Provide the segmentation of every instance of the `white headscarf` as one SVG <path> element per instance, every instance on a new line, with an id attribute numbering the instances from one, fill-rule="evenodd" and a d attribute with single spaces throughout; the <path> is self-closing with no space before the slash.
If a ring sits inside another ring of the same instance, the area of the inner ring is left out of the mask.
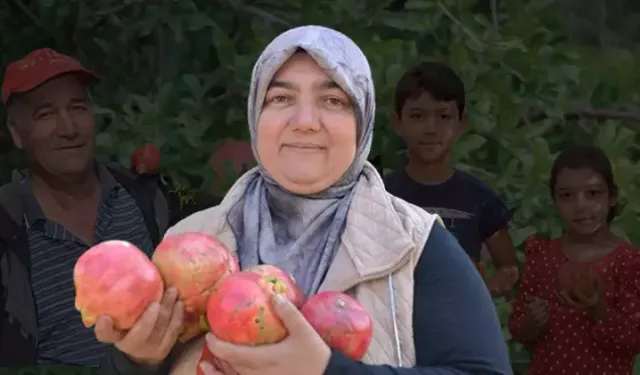
<path id="1" fill-rule="evenodd" d="M 265 49 L 254 66 L 248 104 L 248 119 L 254 155 L 260 166 L 260 160 L 256 150 L 256 138 L 258 122 L 267 89 L 278 69 L 299 49 L 306 51 L 349 96 L 355 106 L 357 129 L 357 152 L 354 160 L 342 178 L 326 190 L 312 195 L 302 196 L 284 190 L 261 167 L 254 173 L 244 196 L 230 211 L 227 219 L 238 240 L 239 257 L 242 268 L 258 264 L 271 264 L 289 272 L 308 295 L 317 291 L 333 259 L 343 231 L 354 187 L 367 161 L 372 141 L 375 110 L 375 94 L 369 63 L 361 50 L 350 38 L 335 30 L 319 26 L 303 26 L 286 31 L 273 40 Z"/>

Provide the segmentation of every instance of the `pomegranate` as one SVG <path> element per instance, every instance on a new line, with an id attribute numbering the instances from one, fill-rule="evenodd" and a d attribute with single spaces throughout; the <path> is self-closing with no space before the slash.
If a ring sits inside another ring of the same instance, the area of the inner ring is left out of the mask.
<path id="1" fill-rule="evenodd" d="M 328 346 L 357 361 L 364 356 L 371 342 L 373 333 L 373 324 L 371 315 L 357 300 L 341 292 L 325 291 L 309 297 L 300 311 L 323 339 Z"/>
<path id="2" fill-rule="evenodd" d="M 228 276 L 219 281 L 214 287 L 207 304 L 207 321 L 211 332 L 219 339 L 236 344 L 245 345 L 257 345 L 277 343 L 286 337 L 288 333 L 282 322 L 272 307 L 272 298 L 277 293 L 281 293 L 289 298 L 287 281 L 271 275 L 260 275 L 255 272 L 242 271 Z"/>
<path id="3" fill-rule="evenodd" d="M 286 272 L 274 266 L 268 265 L 258 265 L 245 269 L 244 272 L 251 273 L 255 273 L 258 275 L 273 279 L 274 280 L 280 280 L 286 284 L 286 296 L 298 309 L 301 308 L 305 300 L 305 294 L 298 286 L 292 276 Z"/>
<path id="4" fill-rule="evenodd" d="M 164 287 L 160 273 L 144 253 L 134 245 L 125 241 L 112 240 L 103 242 L 92 247 L 80 256 L 75 265 L 73 273 L 76 294 L 75 301 L 75 307 L 81 314 L 83 323 L 87 327 L 93 326 L 99 316 L 104 315 L 111 317 L 116 328 L 123 330 L 131 328 L 137 321 L 151 303 L 160 301 L 163 295 Z"/>
<path id="5" fill-rule="evenodd" d="M 215 173 L 217 177 L 213 184 L 212 189 L 214 194 L 224 194 L 229 184 L 236 180 L 238 176 L 254 166 L 256 162 L 251 145 L 250 141 L 227 138 L 217 145 L 211 155 L 208 164 Z"/>
<path id="6" fill-rule="evenodd" d="M 558 270 L 557 281 L 557 286 L 558 290 L 573 293 L 579 293 L 586 296 L 592 295 L 596 290 L 598 286 L 599 278 L 598 274 L 594 271 L 589 263 L 577 261 L 569 260 L 562 265 Z"/>
<path id="7" fill-rule="evenodd" d="M 152 259 L 160 273 L 166 285 L 176 287 L 179 293 L 179 299 L 184 303 L 185 311 L 185 320 L 181 340 L 186 341 L 204 332 L 199 319 L 205 314 L 207 299 L 214 285 L 222 278 L 239 270 L 238 264 L 234 256 L 223 243 L 211 236 L 203 233 L 188 232 L 165 237 L 155 250 Z"/>
<path id="8" fill-rule="evenodd" d="M 146 143 L 134 150 L 131 156 L 131 168 L 139 173 L 157 173 L 159 169 L 159 165 L 161 157 L 161 153 L 159 149 L 154 145 L 150 143 Z"/>

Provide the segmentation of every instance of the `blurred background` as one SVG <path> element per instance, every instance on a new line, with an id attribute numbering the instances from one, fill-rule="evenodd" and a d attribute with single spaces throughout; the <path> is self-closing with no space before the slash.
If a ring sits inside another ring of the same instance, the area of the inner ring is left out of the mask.
<path id="1" fill-rule="evenodd" d="M 639 179 L 640 79 L 639 60 L 640 2 L 625 0 L 447 0 L 443 1 L 327 0 L 218 0 L 0 0 L 0 62 L 3 66 L 36 48 L 48 47 L 74 56 L 107 80 L 93 91 L 99 127 L 98 140 L 99 158 L 128 164 L 132 150 L 144 143 L 154 143 L 162 152 L 161 169 L 187 198 L 199 192 L 222 194 L 239 172 L 230 165 L 213 169 L 217 157 L 228 160 L 245 158 L 249 150 L 236 140 L 247 139 L 246 98 L 251 70 L 258 55 L 272 38 L 290 27 L 306 24 L 326 25 L 342 31 L 357 42 L 369 58 L 376 82 L 378 114 L 372 155 L 383 169 L 393 169 L 402 162 L 402 144 L 388 125 L 396 81 L 408 68 L 419 61 L 434 60 L 448 63 L 462 76 L 468 91 L 471 130 L 456 147 L 457 167 L 470 171 L 503 195 L 513 213 L 511 234 L 519 249 L 525 237 L 536 232 L 554 237 L 562 232 L 549 195 L 548 181 L 552 159 L 567 143 L 592 142 L 604 149 L 613 162 L 622 200 L 622 213 L 614 222 L 615 230 L 636 245 L 640 244 L 640 232 L 634 231 L 640 209 Z M 0 184 L 9 181 L 11 169 L 25 165 L 3 126 L 0 132 Z M 517 373 L 525 370 L 529 355 L 520 345 L 510 342 L 512 361 Z M 496 301 L 504 323 L 508 310 L 505 300 Z M 211 152 L 224 148 L 223 156 Z"/>

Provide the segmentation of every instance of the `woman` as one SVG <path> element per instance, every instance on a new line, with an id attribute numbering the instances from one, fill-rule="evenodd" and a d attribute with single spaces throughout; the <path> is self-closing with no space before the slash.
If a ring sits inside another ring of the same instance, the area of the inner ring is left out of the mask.
<path id="1" fill-rule="evenodd" d="M 242 268 L 262 263 L 275 265 L 291 273 L 308 295 L 324 290 L 343 290 L 353 294 L 372 314 L 375 326 L 372 344 L 362 362 L 353 361 L 329 349 L 295 309 L 285 303 L 275 305 L 291 335 L 280 344 L 258 347 L 239 347 L 207 337 L 207 344 L 218 358 L 227 363 L 226 375 L 237 373 L 242 375 L 263 374 L 399 374 L 408 375 L 431 374 L 511 374 L 505 343 L 492 302 L 482 280 L 464 252 L 435 216 L 386 193 L 380 176 L 367 160 L 371 144 L 375 111 L 374 88 L 368 61 L 354 42 L 339 32 L 319 26 L 306 26 L 290 30 L 277 37 L 264 51 L 254 67 L 248 106 L 248 114 L 253 150 L 260 165 L 239 178 L 219 206 L 194 214 L 173 227 L 168 234 L 192 231 L 205 232 L 217 236 L 238 256 Z M 174 368 L 174 374 L 194 374 L 204 341 L 200 339 L 183 354 Z M 214 375 L 220 374 L 209 364 L 203 364 L 204 373 Z"/>
<path id="2" fill-rule="evenodd" d="M 509 329 L 514 339 L 532 348 L 532 361 L 528 371 L 529 375 L 587 374 L 632 375 L 634 358 L 640 350 L 640 254 L 635 247 L 615 235 L 609 225 L 616 215 L 618 192 L 610 161 L 602 150 L 589 146 L 577 146 L 565 150 L 558 156 L 551 171 L 550 188 L 553 200 L 565 230 L 564 235 L 551 240 L 533 236 L 527 239 L 525 269 L 509 321 Z M 580 282 L 581 277 L 594 280 L 592 284 Z"/>

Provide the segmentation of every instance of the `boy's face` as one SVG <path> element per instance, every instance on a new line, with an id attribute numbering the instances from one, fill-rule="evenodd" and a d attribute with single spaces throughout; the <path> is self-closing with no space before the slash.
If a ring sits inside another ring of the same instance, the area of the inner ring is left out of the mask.
<path id="1" fill-rule="evenodd" d="M 456 101 L 437 101 L 428 93 L 423 93 L 419 97 L 407 99 L 400 113 L 392 113 L 392 124 L 394 129 L 403 139 L 407 145 L 411 157 L 427 164 L 442 163 L 448 155 L 457 138 L 465 132 L 467 127 L 466 113 L 460 116 Z"/>

